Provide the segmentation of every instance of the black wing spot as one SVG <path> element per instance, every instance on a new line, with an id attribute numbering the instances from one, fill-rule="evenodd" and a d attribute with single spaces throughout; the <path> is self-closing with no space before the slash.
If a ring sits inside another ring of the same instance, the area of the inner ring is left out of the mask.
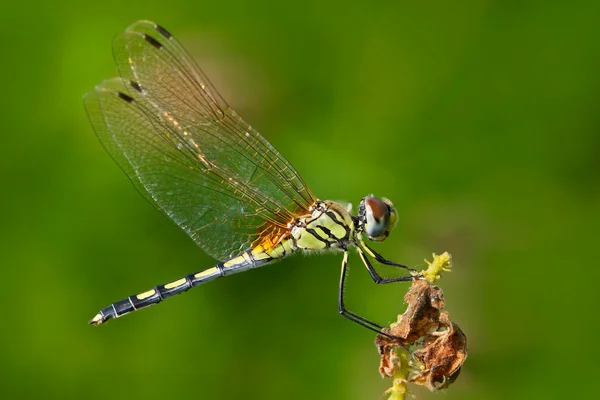
<path id="1" fill-rule="evenodd" d="M 155 26 L 156 30 L 166 38 L 169 39 L 171 39 L 172 35 L 165 29 L 164 28 L 157 24 Z"/>
<path id="2" fill-rule="evenodd" d="M 146 34 L 144 34 L 144 39 L 152 45 L 158 49 L 162 48 L 162 45 L 157 40 L 150 36 Z"/>
<path id="3" fill-rule="evenodd" d="M 142 92 L 142 88 L 141 87 L 138 83 L 134 81 L 130 81 L 131 86 L 136 90 L 139 92 Z"/>
<path id="4" fill-rule="evenodd" d="M 133 98 L 128 95 L 121 92 L 117 92 L 119 97 L 120 98 L 125 101 L 129 103 L 133 102 L 134 100 Z"/>

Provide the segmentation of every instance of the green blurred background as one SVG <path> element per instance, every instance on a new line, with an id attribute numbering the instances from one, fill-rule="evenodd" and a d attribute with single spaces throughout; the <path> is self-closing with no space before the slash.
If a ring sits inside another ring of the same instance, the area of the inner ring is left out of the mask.
<path id="1" fill-rule="evenodd" d="M 600 165 L 600 44 L 599 3 L 477 1 L 465 2 L 426 2 L 421 7 L 407 2 L 355 4 L 343 1 L 275 4 L 269 1 L 104 1 L 84 4 L 60 2 L 5 3 L 0 17 L 2 36 L 2 168 L 2 328 L 0 332 L 0 388 L 5 398 L 379 399 L 391 382 L 380 379 L 373 334 L 338 316 L 336 300 L 340 255 L 295 256 L 279 264 L 214 282 L 156 307 L 94 329 L 86 321 L 108 303 L 204 268 L 214 262 L 139 195 L 97 141 L 83 110 L 81 96 L 102 80 L 116 74 L 110 48 L 112 37 L 136 19 L 154 19 L 176 35 L 189 49 L 229 102 L 292 162 L 319 198 L 359 201 L 368 192 L 391 198 L 400 210 L 400 225 L 388 240 L 375 248 L 389 258 L 419 267 L 432 252 L 451 251 L 456 268 L 441 281 L 450 314 L 469 336 L 469 357 L 458 380 L 443 399 L 593 398 L 598 361 L 596 316 L 600 211 L 598 176 Z M 386 324 L 403 310 L 402 297 L 407 285 L 375 286 L 353 254 L 347 302 L 352 310 Z M 414 389 L 419 398 L 441 398 L 423 390 Z"/>

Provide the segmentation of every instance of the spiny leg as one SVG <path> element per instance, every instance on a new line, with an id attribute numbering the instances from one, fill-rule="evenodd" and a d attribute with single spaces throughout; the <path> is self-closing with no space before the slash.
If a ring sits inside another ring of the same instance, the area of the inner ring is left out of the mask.
<path id="1" fill-rule="evenodd" d="M 344 251 L 344 255 L 342 263 L 341 274 L 338 296 L 338 309 L 340 314 L 346 318 L 362 326 L 375 332 L 389 337 L 393 339 L 395 338 L 393 336 L 382 332 L 383 327 L 369 320 L 350 311 L 345 308 L 344 299 L 344 289 L 347 272 L 348 256 L 348 251 Z"/>
<path id="2" fill-rule="evenodd" d="M 374 282 L 378 284 L 386 284 L 396 282 L 401 282 L 412 281 L 415 277 L 412 275 L 408 275 L 399 277 L 387 278 L 383 278 L 373 267 L 363 251 L 360 247 L 357 246 L 358 252 L 370 275 Z"/>
<path id="3" fill-rule="evenodd" d="M 365 243 L 361 240 L 360 246 L 358 246 L 360 253 L 361 247 L 365 251 L 378 262 L 385 265 L 403 268 L 412 272 L 416 272 L 416 270 L 405 265 L 386 259 L 382 256 L 376 252 Z"/>

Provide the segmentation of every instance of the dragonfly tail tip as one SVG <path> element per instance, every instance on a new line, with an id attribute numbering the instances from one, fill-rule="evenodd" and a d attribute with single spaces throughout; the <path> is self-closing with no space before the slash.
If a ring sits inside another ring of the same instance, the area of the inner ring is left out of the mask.
<path id="1" fill-rule="evenodd" d="M 104 319 L 102 313 L 97 313 L 88 323 L 88 324 L 97 326 L 101 325 L 104 321 Z"/>

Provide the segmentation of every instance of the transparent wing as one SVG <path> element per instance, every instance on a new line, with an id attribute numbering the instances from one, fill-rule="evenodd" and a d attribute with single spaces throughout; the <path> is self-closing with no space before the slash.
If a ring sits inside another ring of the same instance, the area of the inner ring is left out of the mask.
<path id="1" fill-rule="evenodd" d="M 114 55 L 121 77 L 104 81 L 83 98 L 89 117 L 101 142 L 137 188 L 148 200 L 177 224 L 206 252 L 217 259 L 224 260 L 248 248 L 262 237 L 280 235 L 293 218 L 307 213 L 315 198 L 288 161 L 265 139 L 229 107 L 179 43 L 166 30 L 151 22 L 139 20 L 115 38 L 113 45 Z"/>

